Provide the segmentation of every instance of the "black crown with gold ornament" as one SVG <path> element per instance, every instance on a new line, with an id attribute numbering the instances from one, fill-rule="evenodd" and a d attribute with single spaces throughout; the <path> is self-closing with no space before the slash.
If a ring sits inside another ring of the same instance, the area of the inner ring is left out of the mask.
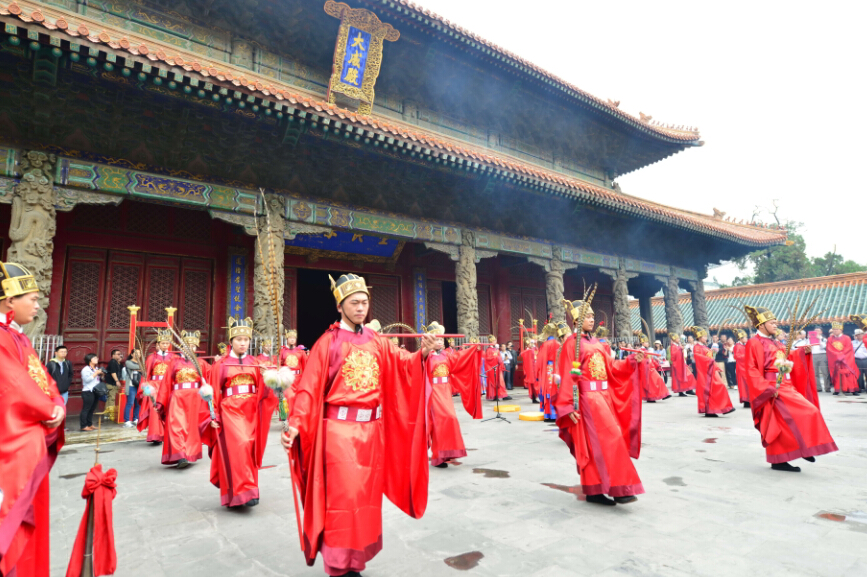
<path id="1" fill-rule="evenodd" d="M 668 335 L 671 342 L 678 343 L 680 342 L 680 335 L 676 333 L 672 332 L 668 333 Z"/>
<path id="2" fill-rule="evenodd" d="M 18 296 L 39 290 L 35 278 L 29 270 L 19 264 L 8 262 L 4 263 L 0 262 L 0 290 L 2 290 L 2 294 L 0 294 L 0 300 Z"/>
<path id="3" fill-rule="evenodd" d="M 360 292 L 364 293 L 370 298 L 369 287 L 366 285 L 365 278 L 349 273 L 340 276 L 336 281 L 329 275 L 331 283 L 331 289 L 338 305 L 350 295 Z"/>
<path id="4" fill-rule="evenodd" d="M 578 322 L 580 314 L 581 308 L 585 306 L 585 302 L 581 300 L 570 301 L 563 298 L 562 303 L 566 311 L 574 321 L 572 322 Z M 593 309 L 588 305 L 586 305 L 585 315 L 594 314 Z"/>
<path id="5" fill-rule="evenodd" d="M 843 322 L 838 321 L 834 321 L 832 322 L 831 323 L 831 329 L 834 330 L 834 329 L 843 330 L 844 326 Z"/>
<path id="6" fill-rule="evenodd" d="M 227 349 L 227 344 L 221 342 L 217 344 L 217 346 L 218 354 L 222 356 L 226 355 Z"/>
<path id="7" fill-rule="evenodd" d="M 432 321 L 428 326 L 424 328 L 424 332 L 429 333 L 435 335 L 441 335 L 445 334 L 445 328 L 436 321 Z"/>
<path id="8" fill-rule="evenodd" d="M 849 316 L 850 321 L 856 324 L 861 330 L 867 331 L 867 314 L 853 314 Z"/>
<path id="9" fill-rule="evenodd" d="M 237 319 L 231 316 L 228 321 L 228 337 L 230 341 L 236 337 L 245 337 L 252 338 L 253 334 L 253 320 L 249 317 L 242 319 Z"/>
<path id="10" fill-rule="evenodd" d="M 696 339 L 700 339 L 701 337 L 705 337 L 709 334 L 707 330 L 700 326 L 692 326 L 690 330 L 693 332 Z"/>
<path id="11" fill-rule="evenodd" d="M 296 338 L 297 340 L 297 330 L 294 329 L 290 329 L 285 331 L 285 335 L 284 335 L 286 339 L 292 338 Z"/>
<path id="12" fill-rule="evenodd" d="M 556 327 L 556 336 L 560 337 L 564 337 L 570 334 L 571 330 L 565 321 L 558 321 L 555 323 Z"/>
<path id="13" fill-rule="evenodd" d="M 755 307 L 745 304 L 744 309 L 756 329 L 766 321 L 777 320 L 773 312 L 764 307 Z"/>
<path id="14" fill-rule="evenodd" d="M 609 334 L 608 328 L 602 325 L 596 329 L 595 334 L 596 338 L 606 338 Z"/>
<path id="15" fill-rule="evenodd" d="M 735 333 L 738 338 L 739 339 L 746 338 L 748 337 L 747 332 L 741 329 L 737 329 L 736 328 Z"/>
<path id="16" fill-rule="evenodd" d="M 173 335 L 170 329 L 164 330 L 159 330 L 157 336 L 157 342 L 173 342 Z"/>

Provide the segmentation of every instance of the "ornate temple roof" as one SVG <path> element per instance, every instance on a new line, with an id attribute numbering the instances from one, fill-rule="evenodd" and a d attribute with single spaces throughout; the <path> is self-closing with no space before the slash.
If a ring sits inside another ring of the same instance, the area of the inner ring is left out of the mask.
<path id="1" fill-rule="evenodd" d="M 735 317 L 725 325 L 731 328 L 751 328 L 743 315 L 739 315 L 731 306 L 739 307 L 744 304 L 769 308 L 782 321 L 783 325 L 787 324 L 787 305 L 793 306 L 800 293 L 802 303 L 808 304 L 818 297 L 814 308 L 815 312 L 825 311 L 815 324 L 827 324 L 833 321 L 848 322 L 849 315 L 867 313 L 867 272 L 847 274 L 705 291 L 710 330 L 716 330 L 727 318 Z M 664 334 L 666 330 L 665 308 L 662 296 L 651 299 L 654 325 L 657 334 Z M 678 299 L 685 326 L 693 324 L 694 320 L 690 293 L 683 293 Z M 633 329 L 641 329 L 638 299 L 630 303 Z"/>
<path id="2" fill-rule="evenodd" d="M 340 108 L 298 88 L 246 69 L 204 58 L 197 54 L 154 40 L 104 26 L 89 28 L 85 17 L 65 16 L 48 8 L 32 7 L 23 2 L 0 0 L 0 15 L 13 16 L 23 22 L 44 28 L 57 48 L 62 44 L 54 38 L 62 38 L 81 47 L 94 45 L 111 55 L 110 60 L 118 65 L 135 66 L 136 62 L 146 63 L 149 73 L 166 77 L 170 70 L 176 80 L 179 75 L 212 84 L 215 91 L 229 89 L 265 106 L 279 105 L 292 114 L 309 115 L 314 124 L 320 117 L 322 122 L 369 139 L 384 139 L 402 149 L 429 160 L 461 165 L 469 170 L 487 172 L 539 191 L 602 207 L 613 213 L 647 220 L 752 247 L 763 247 L 784 243 L 787 232 L 759 225 L 739 223 L 714 216 L 678 209 L 625 194 L 547 169 L 511 155 L 472 145 L 414 125 L 375 115 L 365 116 Z M 560 83 L 571 90 L 579 90 L 486 41 L 471 35 L 480 50 L 492 50 L 528 68 L 540 81 Z M 666 137 L 675 138 L 676 130 L 651 127 L 623 113 L 612 104 L 605 103 L 581 91 L 593 104 Z M 444 20 L 410 3 L 398 2 L 409 10 L 459 34 L 470 34 Z"/>

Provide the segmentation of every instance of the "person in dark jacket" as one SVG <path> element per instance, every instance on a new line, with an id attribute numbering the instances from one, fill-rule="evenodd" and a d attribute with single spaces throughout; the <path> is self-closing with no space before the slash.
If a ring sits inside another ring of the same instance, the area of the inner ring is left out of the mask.
<path id="1" fill-rule="evenodd" d="M 59 392 L 64 399 L 64 403 L 68 403 L 68 391 L 71 384 L 73 368 L 71 362 L 67 359 L 68 349 L 65 345 L 60 345 L 55 348 L 54 356 L 47 364 L 48 372 L 55 381 Z"/>

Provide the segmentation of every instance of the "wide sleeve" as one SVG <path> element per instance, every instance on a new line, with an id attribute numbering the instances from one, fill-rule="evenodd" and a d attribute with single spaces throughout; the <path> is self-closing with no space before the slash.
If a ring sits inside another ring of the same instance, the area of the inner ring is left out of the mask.
<path id="1" fill-rule="evenodd" d="M 453 354 L 448 357 L 448 361 L 450 368 L 450 377 L 452 386 L 460 393 L 460 397 L 465 410 L 475 419 L 481 419 L 482 417 L 480 367 L 481 354 L 477 347 L 473 347 Z"/>
<path id="2" fill-rule="evenodd" d="M 801 347 L 790 351 L 789 360 L 793 362 L 793 368 L 791 374 L 791 378 L 794 386 L 798 392 L 814 405 L 818 409 L 820 409 L 820 405 L 818 393 L 816 385 L 812 354 L 807 354 L 806 347 Z"/>
<path id="3" fill-rule="evenodd" d="M 640 391 L 642 384 L 641 378 L 649 378 L 647 371 L 651 370 L 648 363 L 638 363 L 632 355 L 623 360 L 615 361 L 606 358 L 606 363 L 610 363 L 609 368 L 609 392 L 614 408 L 615 416 L 619 424 L 624 440 L 632 458 L 639 459 L 641 444 L 641 433 L 642 405 Z"/>
<path id="4" fill-rule="evenodd" d="M 574 401 L 574 387 L 577 381 L 571 373 L 572 365 L 575 358 L 575 336 L 569 336 L 560 348 L 559 363 L 555 368 L 554 372 L 559 375 L 561 380 L 553 403 L 557 416 L 557 426 L 562 429 L 574 425 L 568 415 L 572 412 L 577 410 Z M 547 365 L 548 359 L 546 353 L 545 358 L 540 357 L 539 362 Z M 547 373 L 545 377 L 547 382 Z"/>

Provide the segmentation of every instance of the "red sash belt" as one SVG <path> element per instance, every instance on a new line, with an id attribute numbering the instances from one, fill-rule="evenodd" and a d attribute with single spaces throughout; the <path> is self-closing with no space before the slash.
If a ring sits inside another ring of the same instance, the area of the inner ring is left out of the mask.
<path id="1" fill-rule="evenodd" d="M 764 378 L 767 380 L 776 382 L 778 376 L 778 372 L 774 371 L 766 371 L 764 374 Z M 784 379 L 790 382 L 791 378 L 791 374 L 786 372 Z"/>
<path id="2" fill-rule="evenodd" d="M 189 382 L 179 383 L 173 385 L 172 390 L 189 389 L 199 389 L 202 384 L 198 381 Z"/>
<path id="3" fill-rule="evenodd" d="M 161 381 L 164 379 L 164 375 L 153 375 L 150 380 L 155 381 Z"/>
<path id="4" fill-rule="evenodd" d="M 444 376 L 442 377 L 434 377 L 433 380 L 433 384 L 442 384 L 447 383 L 449 382 L 449 378 L 448 376 Z"/>
<path id="5" fill-rule="evenodd" d="M 230 397 L 234 395 L 243 394 L 255 394 L 257 391 L 257 387 L 254 385 L 239 385 L 225 389 L 224 394 L 225 397 Z"/>
<path id="6" fill-rule="evenodd" d="M 354 406 L 328 405 L 326 406 L 325 415 L 327 419 L 339 420 L 357 422 L 368 422 L 380 419 L 382 413 L 380 405 L 372 409 L 366 409 L 362 407 Z"/>
<path id="7" fill-rule="evenodd" d="M 587 392 L 597 392 L 609 389 L 608 388 L 608 381 L 591 381 L 583 379 L 579 381 L 580 387 L 580 392 L 584 393 Z"/>

